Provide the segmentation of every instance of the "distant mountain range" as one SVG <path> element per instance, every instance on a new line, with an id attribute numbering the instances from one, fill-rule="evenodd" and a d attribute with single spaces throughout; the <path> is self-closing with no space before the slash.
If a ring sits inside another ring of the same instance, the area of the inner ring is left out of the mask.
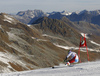
<path id="1" fill-rule="evenodd" d="M 65 11 L 59 12 L 55 12 L 55 11 L 50 13 L 46 13 L 41 10 L 29 10 L 25 11 L 21 11 L 19 12 L 15 15 L 12 16 L 15 17 L 15 18 L 23 23 L 27 24 L 31 24 L 33 22 L 37 19 L 41 17 L 48 17 L 54 19 L 60 19 L 64 16 L 66 16 L 69 20 L 74 21 L 83 21 L 95 24 L 100 25 L 100 20 L 99 22 L 100 18 L 100 10 L 90 11 L 85 10 L 78 12 L 72 12 L 72 13 Z"/>
<path id="2" fill-rule="evenodd" d="M 75 12 L 68 16 L 66 16 L 69 20 L 74 21 L 83 21 L 95 24 L 100 25 L 100 10 L 92 11 L 82 10 L 84 11 L 78 12 L 80 13 L 75 13 Z"/>
<path id="3" fill-rule="evenodd" d="M 54 14 L 58 12 L 55 12 L 55 11 L 50 13 L 46 13 L 41 10 L 28 10 L 26 11 L 21 11 L 16 14 L 17 15 L 12 15 L 12 16 L 23 23 L 28 24 L 32 23 L 32 22 L 41 17 L 45 17 L 46 16 L 47 17 Z M 63 12 L 59 12 L 61 14 L 62 15 L 68 15 L 72 14 L 66 11 L 61 11 Z M 58 16 L 59 16 L 59 15 L 58 14 Z"/>

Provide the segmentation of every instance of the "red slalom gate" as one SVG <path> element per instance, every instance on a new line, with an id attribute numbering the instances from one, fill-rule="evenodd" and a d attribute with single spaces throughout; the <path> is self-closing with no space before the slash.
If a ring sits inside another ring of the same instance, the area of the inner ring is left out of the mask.
<path id="1" fill-rule="evenodd" d="M 89 62 L 89 57 L 88 50 L 86 42 L 85 34 L 84 33 L 84 37 L 82 41 L 82 37 L 80 37 L 80 42 L 78 54 L 80 63 L 81 63 L 80 54 L 80 48 L 82 47 L 86 47 L 87 53 L 87 57 Z"/>

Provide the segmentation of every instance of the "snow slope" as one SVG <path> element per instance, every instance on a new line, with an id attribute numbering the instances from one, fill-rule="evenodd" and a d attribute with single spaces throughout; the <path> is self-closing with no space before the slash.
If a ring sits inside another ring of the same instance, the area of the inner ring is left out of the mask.
<path id="1" fill-rule="evenodd" d="M 56 69 L 48 68 L 40 69 L 28 71 L 19 72 L 9 73 L 0 74 L 0 76 L 100 76 L 100 61 L 95 61 L 97 62 L 90 62 L 77 64 L 72 67 L 64 66 L 66 67 L 60 67 L 64 65 L 65 64 L 61 64 L 59 67 L 61 68 L 54 68 Z"/>

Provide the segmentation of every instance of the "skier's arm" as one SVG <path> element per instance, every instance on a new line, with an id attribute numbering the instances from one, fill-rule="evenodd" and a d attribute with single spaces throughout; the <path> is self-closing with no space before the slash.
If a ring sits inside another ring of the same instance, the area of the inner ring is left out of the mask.
<path id="1" fill-rule="evenodd" d="M 68 54 L 66 58 L 70 57 L 72 53 L 72 52 Z"/>
<path id="2" fill-rule="evenodd" d="M 70 52 L 66 57 L 64 61 L 64 63 L 71 54 Z"/>

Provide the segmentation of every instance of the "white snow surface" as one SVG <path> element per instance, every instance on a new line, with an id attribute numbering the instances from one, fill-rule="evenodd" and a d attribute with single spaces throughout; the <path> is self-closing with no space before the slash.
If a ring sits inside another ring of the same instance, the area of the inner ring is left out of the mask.
<path id="1" fill-rule="evenodd" d="M 100 44 L 97 43 L 93 41 L 90 41 L 91 43 L 96 45 L 99 46 L 100 46 Z"/>
<path id="2" fill-rule="evenodd" d="M 89 62 L 76 64 L 72 67 L 66 66 L 63 64 L 62 64 L 56 67 L 59 67 L 57 68 L 53 68 L 55 69 L 49 68 L 40 69 L 28 71 L 18 72 L 8 73 L 4 73 L 0 74 L 0 76 L 100 76 L 100 61 L 95 61 L 97 62 Z"/>

